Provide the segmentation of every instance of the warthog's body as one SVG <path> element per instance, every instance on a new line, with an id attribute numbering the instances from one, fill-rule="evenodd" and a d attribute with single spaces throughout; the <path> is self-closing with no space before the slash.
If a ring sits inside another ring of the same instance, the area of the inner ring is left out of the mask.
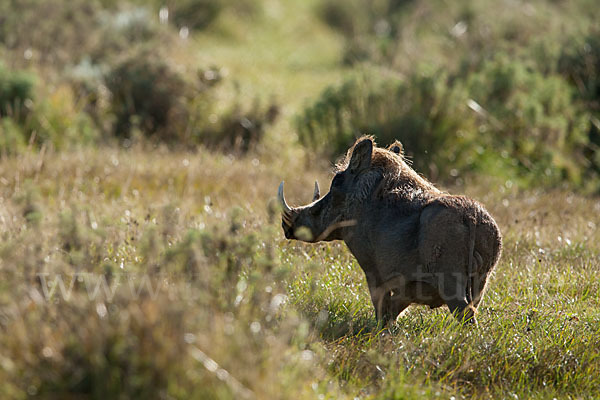
<path id="1" fill-rule="evenodd" d="M 481 299 L 488 276 L 499 259 L 501 248 L 501 236 L 495 221 L 479 203 L 466 197 L 449 195 L 438 190 L 429 182 L 421 177 L 404 161 L 401 144 L 396 143 L 385 149 L 375 147 L 372 139 L 367 137 L 358 140 L 341 163 L 328 194 L 320 199 L 316 188 L 314 202 L 304 207 L 289 208 L 283 196 L 283 183 L 280 187 L 280 197 L 283 207 L 283 226 L 286 237 L 292 239 L 302 236 L 302 240 L 313 242 L 324 240 L 343 240 L 364 270 L 378 321 L 394 320 L 410 303 L 426 304 L 433 308 L 446 304 L 459 318 L 474 322 L 474 313 Z"/>

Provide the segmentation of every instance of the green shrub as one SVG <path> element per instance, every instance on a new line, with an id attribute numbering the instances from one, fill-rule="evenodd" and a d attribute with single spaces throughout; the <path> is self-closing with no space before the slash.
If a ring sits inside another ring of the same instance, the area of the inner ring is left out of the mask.
<path id="1" fill-rule="evenodd" d="M 212 127 L 209 125 L 204 130 L 199 132 L 199 140 L 204 144 L 214 147 L 225 149 L 231 151 L 245 153 L 262 140 L 264 136 L 266 128 L 275 122 L 279 115 L 279 107 L 274 101 L 264 107 L 256 98 L 247 110 L 239 103 L 235 103 L 229 111 L 223 113 L 220 118 L 219 122 Z"/>
<path id="2" fill-rule="evenodd" d="M 359 32 L 367 30 L 368 20 L 362 9 L 364 5 L 358 0 L 341 2 L 333 0 L 324 0 L 318 4 L 317 11 L 322 20 L 330 26 L 348 36 L 352 36 L 358 34 Z"/>
<path id="3" fill-rule="evenodd" d="M 114 133 L 117 137 L 130 137 L 133 127 L 139 128 L 144 134 L 168 141 L 176 140 L 184 129 L 188 114 L 186 107 L 186 95 L 188 88 L 183 77 L 158 55 L 148 50 L 142 50 L 134 54 L 127 55 L 108 72 L 105 78 L 106 85 L 112 95 L 110 111 L 115 116 Z"/>
<path id="4" fill-rule="evenodd" d="M 0 118 L 0 155 L 4 157 L 18 153 L 24 149 L 27 143 L 21 126 L 10 117 Z"/>
<path id="5" fill-rule="evenodd" d="M 70 86 L 64 85 L 57 88 L 50 94 L 46 95 L 35 104 L 33 113 L 23 126 L 29 132 L 35 132 L 35 144 L 40 145 L 45 143 L 59 150 L 75 146 L 96 143 L 99 138 L 99 131 L 89 114 L 84 111 L 87 104 L 82 101 L 77 102 Z"/>
<path id="6" fill-rule="evenodd" d="M 312 106 L 307 107 L 297 119 L 297 125 L 300 141 L 305 144 L 331 157 L 342 154 L 356 138 L 363 134 L 374 134 L 383 145 L 398 139 L 404 143 L 408 154 L 414 156 L 414 162 L 418 169 L 427 170 L 432 162 L 444 164 L 461 160 L 460 154 L 469 135 L 473 130 L 474 119 L 467 109 L 464 94 L 448 87 L 447 77 L 443 72 L 425 75 L 414 75 L 405 82 L 394 79 L 375 81 L 370 78 L 349 80 L 338 87 L 328 87 Z"/>
<path id="7" fill-rule="evenodd" d="M 125 138 L 131 137 L 133 131 L 138 130 L 144 135 L 160 141 L 175 145 L 192 146 L 200 143 L 213 147 L 245 152 L 262 140 L 266 127 L 274 122 L 278 115 L 278 107 L 273 103 L 264 107 L 256 99 L 249 108 L 236 101 L 227 109 L 218 114 L 215 110 L 216 98 L 214 89 L 222 80 L 221 72 L 218 68 L 200 69 L 195 77 L 184 76 L 151 52 L 143 50 L 138 53 L 125 58 L 106 74 L 105 82 L 112 95 L 110 100 L 109 111 L 115 117 L 112 132 L 116 137 Z"/>
<path id="8" fill-rule="evenodd" d="M 17 119 L 25 116 L 27 112 L 25 104 L 27 100 L 31 101 L 33 98 L 33 90 L 35 79 L 33 75 L 22 71 L 9 71 L 0 62 L 0 118 L 11 116 Z"/>
<path id="9" fill-rule="evenodd" d="M 600 112 L 600 29 L 592 31 L 584 36 L 577 36 L 566 42 L 562 50 L 558 63 L 558 69 L 560 73 L 564 75 L 575 88 L 577 88 L 578 97 L 584 100 L 593 111 Z"/>
<path id="10" fill-rule="evenodd" d="M 34 97 L 35 76 L 21 71 L 10 72 L 0 65 L 0 131 L 3 135 L 0 139 L 0 153 L 5 154 L 15 154 L 20 152 L 28 145 L 36 147 L 46 144 L 58 149 L 65 148 L 75 144 L 84 144 L 94 142 L 98 137 L 98 131 L 89 115 L 84 112 L 85 102 L 76 100 L 71 87 L 67 85 L 58 86 L 52 93 L 37 93 Z"/>
<path id="11" fill-rule="evenodd" d="M 305 109 L 297 119 L 297 127 L 300 141 L 313 149 L 332 157 L 342 154 L 359 135 L 372 133 L 383 145 L 399 138 L 417 169 L 437 180 L 437 170 L 444 170 L 443 177 L 455 176 L 468 171 L 477 170 L 506 179 L 513 179 L 522 184 L 555 185 L 566 182 L 576 186 L 593 187 L 598 181 L 597 145 L 591 142 L 588 132 L 590 125 L 587 112 L 572 101 L 572 88 L 560 75 L 541 73 L 502 54 L 482 64 L 479 70 L 465 77 L 455 76 L 450 79 L 442 72 L 413 74 L 404 80 L 388 79 L 352 79 L 339 86 L 326 89 L 317 101 Z"/>
<path id="12" fill-rule="evenodd" d="M 585 132 L 587 128 L 587 120 L 581 110 L 571 102 L 572 91 L 568 84 L 558 75 L 544 75 L 504 56 L 499 56 L 483 64 L 481 71 L 471 76 L 467 84 L 470 95 L 481 108 L 479 130 L 489 132 L 487 143 L 498 151 L 503 151 L 518 162 L 522 175 L 528 175 L 549 183 L 557 183 L 564 179 L 579 184 L 586 166 L 582 161 L 581 152 L 587 142 Z"/>
<path id="13" fill-rule="evenodd" d="M 323 21 L 333 28 L 338 30 L 348 37 L 369 34 L 374 34 L 378 36 L 388 36 L 396 34 L 396 27 L 392 23 L 398 15 L 402 13 L 405 9 L 414 0 L 377 0 L 373 1 L 365 0 L 351 0 L 347 1 L 327 0 L 322 0 L 317 7 L 317 12 Z"/>
<path id="14" fill-rule="evenodd" d="M 173 23 L 179 27 L 185 26 L 191 29 L 198 30 L 202 30 L 218 17 L 225 5 L 223 0 L 182 0 L 177 1 L 173 1 L 171 6 Z"/>
<path id="15" fill-rule="evenodd" d="M 121 10 L 115 10 L 102 19 L 101 25 L 97 27 L 98 35 L 103 38 L 90 47 L 87 55 L 78 62 L 89 60 L 92 65 L 100 65 L 104 67 L 109 67 L 120 60 L 124 55 L 136 53 L 140 47 L 152 48 L 159 53 L 172 45 L 174 38 L 174 33 L 169 31 L 168 27 L 160 24 L 156 15 L 148 7 L 141 6 L 137 7 L 128 7 Z"/>
<path id="16" fill-rule="evenodd" d="M 587 146 L 583 154 L 595 172 L 600 174 L 600 29 L 596 28 L 591 30 L 585 35 L 571 37 L 563 45 L 561 53 L 558 59 L 558 70 L 571 84 L 575 89 L 574 100 L 582 103 L 589 113 L 590 124 L 587 133 Z"/>
<path id="17" fill-rule="evenodd" d="M 396 45 L 393 39 L 398 35 L 399 21 L 406 7 L 413 0 L 380 0 L 376 1 L 354 0 L 342 2 L 334 0 L 322 0 L 317 7 L 317 12 L 320 18 L 328 25 L 342 33 L 347 38 L 342 58 L 344 64 L 351 65 L 361 61 L 384 62 L 392 58 Z"/>

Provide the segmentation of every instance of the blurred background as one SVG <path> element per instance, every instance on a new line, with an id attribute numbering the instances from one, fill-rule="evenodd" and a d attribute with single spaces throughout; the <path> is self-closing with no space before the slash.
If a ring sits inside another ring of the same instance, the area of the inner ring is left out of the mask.
<path id="1" fill-rule="evenodd" d="M 247 399 L 600 398 L 600 229 L 600 6 L 593 0 L 0 0 L 0 399 Z M 286 181 L 286 195 L 292 206 L 310 201 L 315 178 L 328 188 L 332 164 L 362 134 L 373 134 L 381 147 L 400 139 L 414 168 L 441 187 L 482 200 L 497 221 L 504 235 L 504 253 L 479 310 L 477 330 L 461 329 L 445 310 L 411 306 L 390 329 L 378 330 L 362 271 L 342 243 L 306 244 L 284 240 L 275 193 L 281 179 Z"/>
<path id="2" fill-rule="evenodd" d="M 600 154 L 600 31 L 595 1 L 487 1 L 313 0 L 304 2 L 253 0 L 112 1 L 108 0 L 3 0 L 0 4 L 0 151 L 4 156 L 43 146 L 57 150 L 75 146 L 130 145 L 139 140 L 181 149 L 202 146 L 239 155 L 253 149 L 298 146 L 334 160 L 362 133 L 374 134 L 383 146 L 399 138 L 418 169 L 435 180 L 454 180 L 469 172 L 490 174 L 523 185 L 567 185 L 590 191 L 599 190 Z"/>

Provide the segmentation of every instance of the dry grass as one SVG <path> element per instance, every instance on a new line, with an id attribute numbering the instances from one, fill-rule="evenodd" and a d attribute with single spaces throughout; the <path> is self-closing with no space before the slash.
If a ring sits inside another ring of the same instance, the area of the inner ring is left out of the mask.
<path id="1" fill-rule="evenodd" d="M 0 265 L 4 278 L 0 290 L 0 372 L 2 397 L 21 398 L 36 392 L 44 397 L 61 397 L 66 393 L 94 399 L 105 396 L 199 398 L 313 398 L 320 393 L 332 397 L 414 398 L 446 396 L 565 398 L 594 397 L 600 393 L 598 270 L 600 258 L 596 220 L 600 201 L 559 191 L 520 193 L 476 183 L 453 191 L 466 192 L 483 201 L 498 220 L 505 237 L 505 251 L 482 306 L 479 329 L 462 329 L 441 309 L 410 308 L 391 331 L 376 331 L 362 272 L 347 250 L 340 243 L 310 245 L 284 241 L 273 199 L 279 178 L 287 179 L 291 198 L 300 203 L 310 197 L 311 178 L 318 176 L 325 187 L 328 169 L 316 167 L 299 176 L 306 163 L 301 159 L 289 160 L 286 168 L 269 153 L 240 158 L 206 152 L 182 153 L 137 148 L 129 151 L 106 149 L 41 155 L 32 153 L 0 161 L 1 232 Z"/>

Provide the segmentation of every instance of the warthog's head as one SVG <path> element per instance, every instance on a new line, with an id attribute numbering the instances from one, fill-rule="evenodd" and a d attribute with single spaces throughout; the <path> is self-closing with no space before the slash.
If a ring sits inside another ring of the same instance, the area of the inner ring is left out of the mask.
<path id="1" fill-rule="evenodd" d="M 329 192 L 321 198 L 318 184 L 315 183 L 313 202 L 305 206 L 291 207 L 287 204 L 283 191 L 283 181 L 279 187 L 278 196 L 282 209 L 282 226 L 287 239 L 296 239 L 311 242 L 337 240 L 343 239 L 343 231 L 354 224 L 352 205 L 359 195 L 364 195 L 366 190 L 364 177 L 370 169 L 374 145 L 373 141 L 369 137 L 358 141 L 350 150 L 345 161 L 338 167 L 338 171 L 332 180 Z"/>

